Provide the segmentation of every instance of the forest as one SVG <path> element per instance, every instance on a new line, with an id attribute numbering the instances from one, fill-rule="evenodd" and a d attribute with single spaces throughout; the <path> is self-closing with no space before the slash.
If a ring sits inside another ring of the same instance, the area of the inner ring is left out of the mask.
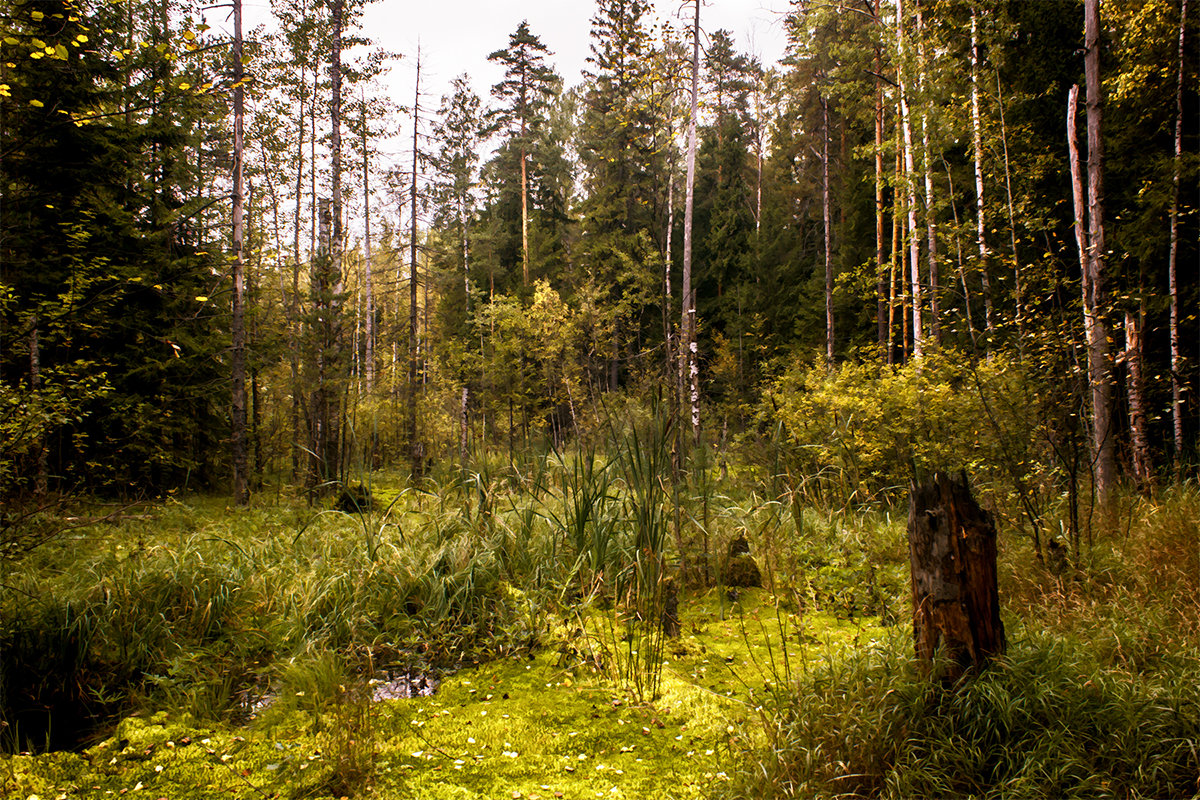
<path id="1" fill-rule="evenodd" d="M 0 795 L 30 800 L 135 794 L 153 798 L 1200 797 L 1200 488 L 1200 26 L 1191 0 L 775 0 L 786 53 L 770 64 L 705 19 L 724 0 L 593 0 L 584 74 L 562 75 L 534 17 L 494 36 L 494 85 L 462 72 L 441 94 L 422 73 L 422 52 L 389 52 L 363 23 L 369 0 L 272 0 L 263 25 L 244 24 L 242 0 L 0 0 Z M 958 580 L 928 593 L 927 537 L 945 527 Z"/>

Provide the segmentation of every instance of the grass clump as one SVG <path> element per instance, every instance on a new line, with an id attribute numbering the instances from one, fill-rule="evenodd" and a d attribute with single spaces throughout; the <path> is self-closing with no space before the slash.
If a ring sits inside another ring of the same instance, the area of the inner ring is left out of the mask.
<path id="1" fill-rule="evenodd" d="M 768 719 L 769 746 L 747 761 L 734 797 L 1020 797 L 1024 798 L 1191 797 L 1199 792 L 1200 761 L 1194 745 L 1200 738 L 1200 658 L 1182 658 L 1153 676 L 1099 663 L 1090 648 L 1024 630 L 1016 638 L 1006 659 L 950 688 L 926 680 L 907 655 L 908 643 L 899 636 L 882 647 L 858 651 L 802 680 L 793 696 Z"/>
<path id="2" fill-rule="evenodd" d="M 914 663 L 907 625 L 869 645 L 845 649 L 818 668 L 802 673 L 788 691 L 762 710 L 765 744 L 747 752 L 728 797 L 853 797 L 1188 798 L 1200 795 L 1200 650 L 1197 640 L 1198 504 L 1194 491 L 1182 490 L 1153 502 L 1136 500 L 1121 530 L 1106 530 L 1080 560 L 1056 572 L 1038 563 L 1030 549 L 1002 550 L 1001 589 L 1010 644 L 1006 657 L 950 687 L 929 681 Z"/>

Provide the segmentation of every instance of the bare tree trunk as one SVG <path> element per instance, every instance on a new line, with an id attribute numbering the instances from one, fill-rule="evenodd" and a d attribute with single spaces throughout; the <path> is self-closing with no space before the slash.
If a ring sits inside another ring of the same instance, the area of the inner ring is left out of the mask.
<path id="1" fill-rule="evenodd" d="M 331 295 L 332 283 L 330 274 L 332 213 L 330 199 L 320 198 L 318 202 L 318 249 L 313 259 L 310 278 L 314 324 L 315 384 L 309 410 L 310 436 L 310 467 L 309 478 L 310 488 L 320 492 L 326 488 L 334 471 L 331 461 L 330 403 L 332 375 L 334 370 L 333 344 L 336 334 L 334 326 L 334 310 Z"/>
<path id="2" fill-rule="evenodd" d="M 905 41 L 903 21 L 903 0 L 895 0 L 896 14 L 898 60 L 897 73 L 899 85 L 899 98 L 903 136 L 904 180 L 907 196 L 907 234 L 910 244 L 909 256 L 911 279 L 912 344 L 914 357 L 919 360 L 924 357 L 924 335 L 922 315 L 922 293 L 920 279 L 919 246 L 916 217 L 917 198 L 916 191 L 912 128 L 908 100 L 907 84 L 904 71 L 905 51 Z"/>
<path id="3" fill-rule="evenodd" d="M 374 392 L 375 369 L 375 308 L 372 253 L 370 191 L 370 161 L 368 148 L 366 99 L 364 90 L 362 96 L 362 130 L 364 213 L 364 261 L 363 278 L 365 315 L 364 336 L 364 363 L 363 374 L 366 395 L 370 395 Z"/>
<path id="4" fill-rule="evenodd" d="M 925 195 L 925 219 L 926 223 L 928 272 L 931 317 L 930 322 L 930 335 L 935 345 L 941 344 L 940 295 L 937 237 L 936 205 L 930 144 L 929 104 L 925 96 L 926 73 L 927 67 L 924 26 L 920 0 L 915 0 L 917 40 L 919 72 L 918 77 L 918 90 L 921 94 L 922 151 Z"/>
<path id="5" fill-rule="evenodd" d="M 1113 374 L 1105 300 L 1107 296 L 1105 273 L 1106 240 L 1103 219 L 1103 154 L 1100 64 L 1100 29 L 1099 0 L 1085 0 L 1085 69 L 1088 131 L 1088 201 L 1091 296 L 1085 300 L 1085 311 L 1093 316 L 1092 337 L 1088 344 L 1089 358 L 1089 376 L 1092 388 L 1092 404 L 1097 493 L 1102 506 L 1106 505 L 1116 481 L 1115 434 L 1112 422 Z"/>
<path id="6" fill-rule="evenodd" d="M 522 115 L 521 126 L 522 147 L 520 151 L 521 167 L 522 254 L 523 278 L 523 285 L 528 286 L 530 278 L 530 266 L 529 243 L 528 183 L 527 166 L 528 157 L 525 147 L 524 141 L 526 133 L 526 121 Z"/>
<path id="7" fill-rule="evenodd" d="M 826 367 L 832 367 L 834 360 L 834 314 L 833 299 L 834 277 L 832 254 L 832 233 L 830 200 L 829 163 L 829 130 L 828 99 L 821 97 L 822 113 L 822 198 L 823 222 L 825 278 L 826 344 Z"/>
<path id="8" fill-rule="evenodd" d="M 232 377 L 231 417 L 233 482 L 234 502 L 238 505 L 249 505 L 249 489 L 247 455 L 246 363 L 245 295 L 244 256 L 243 252 L 245 183 L 244 178 L 244 81 L 242 57 L 242 0 L 233 0 L 234 40 L 231 54 L 234 70 L 233 191 L 232 226 L 233 272 L 231 373 Z"/>
<path id="9" fill-rule="evenodd" d="M 980 108 L 978 22 L 976 9 L 972 5 L 971 32 L 971 61 L 972 79 L 971 102 L 975 183 L 976 195 L 976 231 L 979 259 L 980 277 L 984 299 L 985 317 L 985 324 L 988 335 L 987 340 L 987 350 L 991 350 L 994 332 L 993 307 L 989 275 L 990 253 L 986 238 L 985 201 L 983 175 L 983 159 L 982 132 Z"/>
<path id="10" fill-rule="evenodd" d="M 300 91 L 298 114 L 298 133 L 296 151 L 295 219 L 291 291 L 288 319 L 291 402 L 290 414 L 291 444 L 291 476 L 293 481 L 298 480 L 300 465 L 300 412 L 302 389 L 300 385 L 299 370 L 301 330 L 299 291 L 299 281 L 301 258 L 302 214 L 302 192 L 304 172 L 305 118 L 305 103 L 307 91 L 306 67 L 302 63 L 299 83 Z"/>
<path id="11" fill-rule="evenodd" d="M 35 311 L 32 319 L 29 337 L 30 377 L 30 388 L 35 402 L 40 403 L 39 393 L 42 386 L 40 363 L 39 318 Z M 44 497 L 48 491 L 48 454 L 45 421 L 39 423 L 36 441 L 37 453 L 34 492 L 37 497 Z"/>
<path id="12" fill-rule="evenodd" d="M 468 217 L 465 199 L 461 195 L 458 200 L 458 208 L 461 236 L 461 245 L 463 264 L 464 303 L 466 313 L 469 319 L 471 308 L 470 261 L 468 230 Z M 470 394 L 464 373 L 460 402 L 460 458 L 465 468 L 468 454 L 469 413 L 469 402 Z"/>
<path id="13" fill-rule="evenodd" d="M 698 112 L 699 42 L 700 0 L 695 0 L 694 20 L 690 118 L 689 116 L 683 255 L 683 285 L 681 298 L 683 337 L 681 345 L 680 374 L 681 396 L 683 387 L 687 385 L 690 405 L 693 440 L 698 443 L 700 436 L 700 424 L 696 330 L 695 292 L 692 283 L 692 256 L 696 146 L 696 135 Z"/>
<path id="14" fill-rule="evenodd" d="M 901 197 L 894 193 L 892 221 L 889 283 L 888 334 L 887 364 L 894 366 L 897 362 L 896 339 L 897 281 L 903 282 L 903 258 L 901 249 L 903 216 L 901 212 Z M 899 187 L 902 181 L 901 176 L 902 165 L 900 147 L 895 150 L 894 179 L 894 186 Z M 903 290 L 901 290 L 899 301 L 903 303 Z M 904 337 L 902 328 L 901 335 L 902 342 Z M 904 320 L 902 311 L 902 325 Z"/>
<path id="15" fill-rule="evenodd" d="M 1126 387 L 1128 400 L 1133 472 L 1139 487 L 1145 492 L 1153 484 L 1153 476 L 1146 407 L 1141 331 L 1145 314 L 1145 298 L 1139 297 L 1139 309 L 1126 309 L 1124 322 L 1126 344 L 1124 356 L 1127 375 Z"/>
<path id="16" fill-rule="evenodd" d="M 418 56 L 414 94 L 413 116 L 412 165 L 410 192 L 410 253 L 409 356 L 409 383 L 408 412 L 409 446 L 413 480 L 419 479 L 423 472 L 423 454 L 417 431 L 418 327 L 417 323 L 418 263 L 417 253 L 418 211 L 417 197 L 420 76 L 420 60 Z"/>
<path id="17" fill-rule="evenodd" d="M 1188 5 L 1188 0 L 1181 0 L 1177 64 L 1176 116 L 1175 120 L 1172 201 L 1170 213 L 1169 276 L 1170 310 L 1170 334 L 1172 393 L 1173 462 L 1177 475 L 1181 472 L 1184 443 L 1184 435 L 1182 411 L 1182 364 L 1179 342 L 1179 296 L 1177 278 L 1178 232 L 1179 204 L 1182 158 L 1183 101 L 1185 39 Z"/>
<path id="18" fill-rule="evenodd" d="M 672 272 L 673 229 L 675 216 L 675 200 L 674 159 L 672 158 L 668 173 L 668 213 L 665 240 L 663 290 L 663 317 L 666 371 L 669 376 L 674 370 L 675 360 L 673 326 L 672 322 L 674 312 L 671 282 Z"/>
<path id="19" fill-rule="evenodd" d="M 888 290 L 885 284 L 886 269 L 885 264 L 886 256 L 884 238 L 884 181 L 883 170 L 884 104 L 881 80 L 877 77 L 875 85 L 875 205 L 876 239 L 877 299 L 877 337 L 881 355 L 886 363 L 891 363 L 889 324 L 890 309 L 886 307 Z M 881 47 L 875 46 L 875 73 L 880 76 L 883 70 Z M 880 16 L 880 0 L 874 0 L 873 14 L 877 21 Z"/>

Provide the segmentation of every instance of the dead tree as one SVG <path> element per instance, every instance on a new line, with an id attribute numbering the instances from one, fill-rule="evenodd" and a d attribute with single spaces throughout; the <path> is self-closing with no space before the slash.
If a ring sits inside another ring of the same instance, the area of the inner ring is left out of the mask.
<path id="1" fill-rule="evenodd" d="M 927 670 L 932 670 L 935 653 L 944 648 L 948 666 L 940 677 L 947 681 L 955 681 L 968 669 L 981 667 L 1005 650 L 1006 640 L 999 612 L 996 560 L 996 531 L 992 517 L 973 500 L 964 475 L 957 479 L 939 473 L 930 480 L 911 487 L 908 527 L 912 581 L 916 654 Z"/>

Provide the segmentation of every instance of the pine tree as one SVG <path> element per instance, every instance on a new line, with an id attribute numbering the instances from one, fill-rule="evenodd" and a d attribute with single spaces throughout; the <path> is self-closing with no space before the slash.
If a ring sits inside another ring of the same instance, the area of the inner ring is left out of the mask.
<path id="1" fill-rule="evenodd" d="M 557 91 L 561 81 L 552 68 L 546 65 L 545 58 L 550 52 L 536 35 L 532 34 L 527 21 L 522 21 L 510 36 L 507 49 L 495 51 L 488 56 L 489 60 L 505 66 L 505 75 L 501 82 L 492 87 L 492 96 L 505 103 L 493 113 L 496 125 L 507 129 L 508 137 L 507 146 L 519 153 L 520 188 L 522 286 L 528 286 L 530 278 L 529 217 L 529 159 L 533 136 L 548 101 Z"/>

